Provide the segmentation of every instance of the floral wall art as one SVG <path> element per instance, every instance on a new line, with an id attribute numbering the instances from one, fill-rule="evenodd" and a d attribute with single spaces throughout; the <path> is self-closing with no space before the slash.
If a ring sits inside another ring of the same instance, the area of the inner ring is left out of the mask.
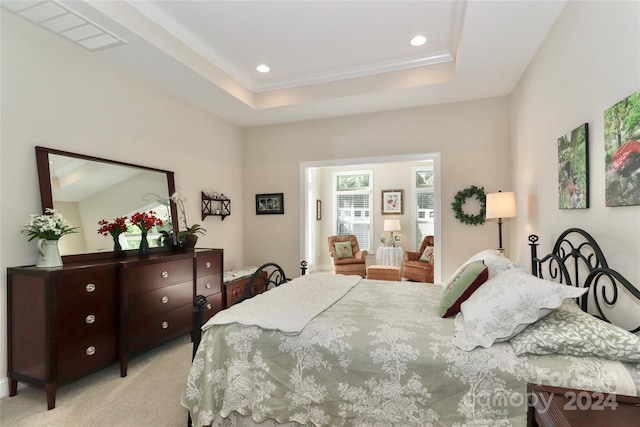
<path id="1" fill-rule="evenodd" d="M 640 91 L 635 93 L 607 109 L 604 114 L 605 152 L 605 199 L 607 207 L 618 206 L 640 205 Z"/>
<path id="2" fill-rule="evenodd" d="M 577 209 L 589 207 L 589 179 L 588 156 L 588 124 L 586 123 L 558 138 L 558 207 L 561 209 Z"/>

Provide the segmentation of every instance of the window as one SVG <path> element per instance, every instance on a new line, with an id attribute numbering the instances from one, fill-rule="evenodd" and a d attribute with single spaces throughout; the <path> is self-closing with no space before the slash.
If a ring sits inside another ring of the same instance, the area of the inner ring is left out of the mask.
<path id="1" fill-rule="evenodd" d="M 334 185 L 336 229 L 336 234 L 341 235 L 352 234 L 356 236 L 361 250 L 371 251 L 371 223 L 372 201 L 372 170 L 365 171 L 351 171 L 347 172 L 343 171 L 334 173 Z"/>
<path id="2" fill-rule="evenodd" d="M 416 202 L 416 225 L 415 223 L 416 250 L 418 250 L 425 236 L 434 234 L 435 207 L 434 206 L 434 172 L 432 168 L 427 169 L 422 168 L 420 169 L 414 169 L 415 198 Z"/>

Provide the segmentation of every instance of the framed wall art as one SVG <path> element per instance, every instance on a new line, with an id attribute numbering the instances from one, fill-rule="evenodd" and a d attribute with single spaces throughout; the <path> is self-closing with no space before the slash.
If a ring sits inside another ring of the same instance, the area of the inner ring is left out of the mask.
<path id="1" fill-rule="evenodd" d="M 640 92 L 636 92 L 606 110 L 604 114 L 605 160 L 605 202 L 607 207 L 640 205 Z"/>
<path id="2" fill-rule="evenodd" d="M 574 209 L 589 208 L 589 179 L 588 156 L 588 124 L 586 123 L 561 136 L 558 140 L 558 207 L 561 209 Z"/>
<path id="3" fill-rule="evenodd" d="M 284 214 L 284 208 L 283 193 L 274 193 L 270 194 L 256 194 L 255 198 L 256 200 L 256 215 L 269 214 Z"/>
<path id="4" fill-rule="evenodd" d="M 403 214 L 403 190 L 382 190 L 382 215 L 391 214 Z"/>

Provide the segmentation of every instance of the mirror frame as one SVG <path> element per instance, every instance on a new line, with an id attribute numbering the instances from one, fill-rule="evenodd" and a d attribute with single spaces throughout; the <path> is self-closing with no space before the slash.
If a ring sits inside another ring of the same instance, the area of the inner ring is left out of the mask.
<path id="1" fill-rule="evenodd" d="M 53 208 L 53 197 L 51 184 L 49 154 L 59 155 L 97 162 L 135 168 L 165 174 L 167 179 L 168 194 L 171 195 L 175 193 L 175 185 L 174 172 L 135 164 L 91 156 L 38 146 L 35 149 L 42 208 L 43 213 L 49 208 Z M 104 251 L 102 252 L 90 252 L 79 254 L 62 255 L 63 262 L 79 262 L 103 259 L 112 259 L 124 256 L 118 252 L 112 251 Z M 177 248 L 177 236 L 179 229 L 179 224 L 176 204 L 170 200 L 170 207 L 173 229 L 173 247 L 163 247 L 151 248 L 151 253 L 158 252 L 165 252 L 173 250 L 172 248 Z M 122 251 L 125 256 L 137 255 L 137 249 Z"/>

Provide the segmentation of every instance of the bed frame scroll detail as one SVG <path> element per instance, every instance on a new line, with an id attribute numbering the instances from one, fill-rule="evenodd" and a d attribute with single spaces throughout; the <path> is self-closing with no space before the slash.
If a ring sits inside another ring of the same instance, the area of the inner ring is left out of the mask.
<path id="1" fill-rule="evenodd" d="M 581 309 L 586 312 L 589 307 L 589 301 L 592 301 L 592 315 L 608 322 L 612 323 L 606 314 L 604 308 L 613 309 L 619 299 L 620 295 L 640 304 L 640 291 L 618 272 L 610 268 L 602 251 L 598 244 L 592 236 L 584 230 L 576 228 L 570 228 L 563 232 L 555 242 L 552 252 L 540 258 L 537 254 L 538 235 L 530 235 L 528 239 L 531 253 L 531 271 L 534 276 L 554 281 L 576 287 L 587 288 L 588 292 L 578 299 Z M 640 325 L 634 328 L 625 328 L 634 333 L 640 332 Z M 620 287 L 624 288 L 625 292 L 621 292 Z"/>

